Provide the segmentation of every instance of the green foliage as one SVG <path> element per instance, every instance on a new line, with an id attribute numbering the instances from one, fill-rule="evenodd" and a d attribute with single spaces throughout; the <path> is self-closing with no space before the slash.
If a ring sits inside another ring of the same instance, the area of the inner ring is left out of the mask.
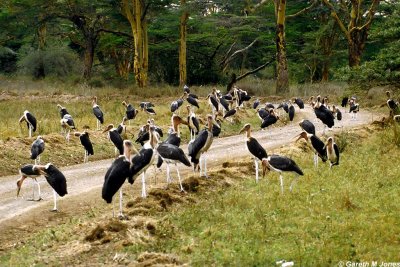
<path id="1" fill-rule="evenodd" d="M 43 78 L 48 76 L 59 77 L 66 77 L 70 75 L 79 73 L 81 70 L 81 64 L 77 56 L 74 52 L 67 48 L 63 47 L 50 47 L 44 50 L 35 50 L 31 48 L 27 48 L 26 54 L 21 56 L 18 64 L 20 71 L 24 74 L 30 75 L 35 78 Z"/>

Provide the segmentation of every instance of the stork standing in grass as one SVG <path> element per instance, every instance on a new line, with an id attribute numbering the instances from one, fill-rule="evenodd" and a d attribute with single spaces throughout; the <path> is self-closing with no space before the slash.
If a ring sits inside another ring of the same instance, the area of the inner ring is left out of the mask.
<path id="1" fill-rule="evenodd" d="M 122 186 L 126 179 L 130 179 L 132 176 L 130 168 L 132 163 L 131 160 L 131 156 L 132 152 L 138 153 L 130 140 L 124 140 L 123 145 L 124 149 L 124 153 L 115 160 L 106 172 L 103 186 L 102 191 L 102 197 L 107 203 L 111 203 L 116 192 L 119 190 L 119 212 L 118 217 L 122 219 L 124 216 L 122 210 L 123 207 L 122 202 L 123 201 Z M 115 216 L 114 209 L 114 204 L 113 207 L 113 217 Z"/>
<path id="2" fill-rule="evenodd" d="M 40 156 L 43 152 L 45 148 L 45 143 L 42 137 L 43 136 L 38 136 L 36 140 L 32 143 L 31 148 L 31 153 L 30 158 L 35 160 L 35 165 L 37 165 L 40 160 Z"/>
<path id="3" fill-rule="evenodd" d="M 104 129 L 103 133 L 108 132 L 108 136 L 110 141 L 114 144 L 115 148 L 115 154 L 116 156 L 119 151 L 119 155 L 122 155 L 123 153 L 123 140 L 121 136 L 118 132 L 118 129 L 113 127 L 115 126 L 113 124 L 109 124 L 105 130 Z"/>
<path id="4" fill-rule="evenodd" d="M 190 158 L 191 156 L 191 162 L 193 162 L 193 169 L 195 172 L 198 166 L 200 171 L 200 176 L 202 176 L 202 171 L 207 178 L 207 162 L 206 153 L 211 145 L 213 140 L 212 125 L 217 125 L 213 118 L 213 117 L 210 113 L 207 117 L 207 128 L 200 131 L 198 135 L 194 140 L 190 142 L 188 147 L 189 153 Z M 201 166 L 203 161 L 204 168 Z"/>
<path id="5" fill-rule="evenodd" d="M 283 177 L 282 172 L 294 172 L 297 174 L 296 175 L 290 186 L 290 191 L 292 191 L 295 183 L 298 178 L 299 175 L 304 175 L 302 171 L 296 163 L 291 159 L 287 157 L 278 155 L 271 155 L 266 158 L 262 159 L 263 173 L 263 177 L 264 177 L 267 171 L 275 171 L 279 173 L 279 175 L 282 195 L 283 193 Z"/>
<path id="6" fill-rule="evenodd" d="M 326 150 L 326 154 L 327 158 L 329 161 L 330 165 L 330 169 L 335 165 L 339 165 L 339 149 L 337 145 L 334 141 L 333 137 L 329 137 L 325 146 Z"/>
<path id="7" fill-rule="evenodd" d="M 126 108 L 126 117 L 127 121 L 128 119 L 130 124 L 130 120 L 136 119 L 135 118 L 138 112 L 138 110 L 134 108 L 132 104 L 129 103 L 129 104 L 124 101 L 123 100 L 122 105 L 124 105 Z"/>
<path id="8" fill-rule="evenodd" d="M 386 91 L 387 99 L 386 103 L 387 103 L 388 108 L 393 112 L 393 115 L 399 115 L 400 111 L 400 107 L 399 102 L 394 100 L 391 96 L 391 95 L 390 91 Z"/>
<path id="9" fill-rule="evenodd" d="M 101 128 L 101 126 L 100 125 L 104 123 L 104 115 L 102 111 L 98 105 L 97 102 L 97 96 L 94 96 L 92 102 L 92 107 L 94 116 L 95 114 L 97 124 L 97 128 L 95 129 L 100 130 Z"/>
<path id="10" fill-rule="evenodd" d="M 93 146 L 89 137 L 89 133 L 86 131 L 85 131 L 81 133 L 79 132 L 75 132 L 74 135 L 78 137 L 79 137 L 81 143 L 84 148 L 85 152 L 84 157 L 84 163 L 87 163 L 89 158 L 89 155 L 94 155 L 94 153 Z"/>
<path id="11" fill-rule="evenodd" d="M 62 131 L 61 132 L 63 135 L 63 132 L 68 143 L 70 138 L 70 133 L 71 129 L 76 129 L 74 121 L 71 115 L 66 113 L 60 121 Z"/>
<path id="12" fill-rule="evenodd" d="M 66 108 L 62 106 L 59 104 L 57 106 L 59 109 L 59 111 L 61 119 L 67 114 L 69 114 L 69 113 Z"/>
<path id="13" fill-rule="evenodd" d="M 314 165 L 316 169 L 318 166 L 318 158 L 319 156 L 324 163 L 327 159 L 327 157 L 325 145 L 316 135 L 310 134 L 305 131 L 303 131 L 299 136 L 297 140 L 295 141 L 302 139 L 302 138 L 306 140 L 308 144 L 310 140 L 311 143 L 311 147 L 313 148 L 314 154 Z"/>
<path id="14" fill-rule="evenodd" d="M 32 132 L 35 132 L 37 127 L 37 120 L 34 115 L 27 110 L 25 110 L 24 113 L 19 120 L 19 123 L 26 122 L 29 134 L 29 138 L 33 137 L 32 136 Z"/>
<path id="15" fill-rule="evenodd" d="M 240 134 L 246 132 L 246 144 L 247 148 L 252 155 L 253 155 L 255 167 L 256 177 L 256 182 L 258 182 L 259 178 L 259 173 L 258 160 L 262 160 L 263 158 L 267 158 L 267 153 L 266 151 L 259 143 L 255 138 L 251 136 L 251 125 L 248 123 L 244 125 L 244 127 L 240 130 Z"/>
<path id="16" fill-rule="evenodd" d="M 188 112 L 187 121 L 190 132 L 190 139 L 191 141 L 195 139 L 196 136 L 199 132 L 199 121 L 196 116 L 194 112 L 191 110 L 191 106 L 189 105 L 186 106 Z"/>
<path id="17" fill-rule="evenodd" d="M 48 164 L 44 165 L 34 165 L 30 166 L 30 165 L 24 166 L 28 169 L 30 169 L 29 172 L 35 174 L 44 175 L 46 179 L 49 184 L 53 189 L 54 206 L 52 211 L 58 211 L 57 206 L 57 194 L 62 197 L 67 194 L 67 185 L 65 177 L 59 169 L 49 162 Z M 18 196 L 23 183 L 24 179 L 32 176 L 28 175 L 22 175 L 20 179 L 17 182 L 17 196 Z"/>

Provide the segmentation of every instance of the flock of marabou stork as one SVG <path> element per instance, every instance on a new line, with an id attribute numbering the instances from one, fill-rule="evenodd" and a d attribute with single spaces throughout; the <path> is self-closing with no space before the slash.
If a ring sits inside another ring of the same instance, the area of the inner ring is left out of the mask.
<path id="1" fill-rule="evenodd" d="M 156 126 L 153 118 L 148 119 L 147 123 L 141 127 L 136 142 L 141 144 L 141 149 L 137 150 L 131 141 L 125 138 L 126 127 L 125 122 L 135 119 L 138 113 L 131 103 L 122 102 L 126 109 L 126 113 L 118 127 L 110 123 L 102 132 L 108 132 L 108 137 L 115 147 L 116 158 L 106 172 L 102 192 L 102 197 L 107 203 L 111 203 L 115 194 L 119 191 L 119 217 L 124 217 L 122 211 L 122 186 L 127 179 L 131 185 L 141 174 L 142 190 L 141 197 L 146 198 L 146 170 L 156 162 L 157 169 L 165 162 L 167 173 L 167 184 L 171 183 L 170 164 L 174 165 L 178 176 L 180 190 L 184 191 L 177 163 L 181 163 L 189 167 L 193 165 L 193 172 L 199 171 L 200 176 L 208 177 L 207 172 L 207 152 L 212 144 L 213 138 L 220 134 L 222 121 L 216 117 L 221 116 L 233 123 L 232 118 L 240 109 L 244 107 L 243 103 L 251 99 L 247 92 L 235 87 L 228 93 L 224 95 L 214 88 L 206 98 L 211 109 L 211 114 L 207 115 L 204 129 L 200 129 L 200 120 L 192 109 L 199 108 L 198 97 L 190 92 L 189 87 L 185 86 L 182 97 L 171 103 L 171 126 L 168 137 L 162 142 L 163 132 L 160 127 Z M 54 206 L 53 211 L 57 211 L 57 194 L 62 197 L 67 193 L 67 187 L 66 178 L 58 168 L 52 164 L 40 165 L 40 154 L 45 150 L 45 142 L 40 134 L 31 146 L 31 159 L 35 160 L 35 164 L 27 164 L 20 168 L 21 176 L 17 182 L 17 197 L 23 182 L 27 177 L 32 178 L 38 189 L 38 196 L 37 200 L 41 200 L 40 185 L 37 181 L 38 176 L 43 175 L 54 190 Z M 259 179 L 259 160 L 261 164 L 263 177 L 269 171 L 279 172 L 281 189 L 283 194 L 283 181 L 282 172 L 293 172 L 297 174 L 290 186 L 290 192 L 299 175 L 303 175 L 303 171 L 292 159 L 281 155 L 268 155 L 263 147 L 251 134 L 251 125 L 247 122 L 239 133 L 246 133 L 246 146 L 253 157 L 257 183 Z M 318 168 L 318 159 L 330 162 L 330 168 L 339 164 L 339 149 L 331 135 L 325 143 L 316 135 L 315 126 L 310 120 L 304 119 L 299 124 L 302 130 L 297 139 L 305 139 L 314 151 L 314 165 Z M 300 109 L 304 109 L 304 101 L 299 98 L 294 98 L 283 102 L 276 107 L 270 103 L 266 103 L 262 108 L 259 99 L 254 100 L 252 108 L 256 110 L 261 122 L 261 130 L 279 121 L 278 113 L 281 108 L 287 113 L 288 118 L 291 122 L 295 115 L 294 102 Z M 308 100 L 316 115 L 316 120 L 320 120 L 324 126 L 323 135 L 326 127 L 332 128 L 336 121 L 342 121 L 342 114 L 336 106 L 329 107 L 327 97 L 316 96 Z M 70 131 L 74 130 L 74 136 L 78 136 L 85 150 L 84 163 L 88 161 L 89 155 L 95 154 L 87 131 L 77 133 L 73 119 L 65 107 L 57 104 L 61 118 L 60 122 L 65 138 L 69 142 Z M 188 126 L 190 133 L 190 139 L 187 155 L 180 147 L 181 142 L 179 124 L 184 124 Z M 26 122 L 30 138 L 37 127 L 37 120 L 27 109 L 18 122 Z M 345 108 L 348 103 L 352 121 L 356 120 L 359 107 L 355 97 L 348 98 L 344 97 L 340 106 Z M 101 130 L 101 126 L 104 122 L 104 115 L 97 102 L 97 97 L 93 97 L 92 107 L 97 124 L 97 130 Z M 387 104 L 393 114 L 399 116 L 399 103 L 393 100 L 387 91 Z M 154 105 L 150 102 L 141 102 L 140 107 L 143 112 L 150 115 L 155 115 Z M 189 103 L 185 106 L 189 116 L 185 119 L 178 115 L 185 100 Z M 34 201 L 34 190 L 32 198 Z"/>

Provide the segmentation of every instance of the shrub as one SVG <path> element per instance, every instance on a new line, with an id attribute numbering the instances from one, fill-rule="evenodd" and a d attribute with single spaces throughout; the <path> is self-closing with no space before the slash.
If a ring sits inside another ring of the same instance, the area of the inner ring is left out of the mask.
<path id="1" fill-rule="evenodd" d="M 31 76 L 36 79 L 43 78 L 47 76 L 64 77 L 81 72 L 82 69 L 82 65 L 79 60 L 77 55 L 71 50 L 67 48 L 63 47 L 50 47 L 43 50 L 36 50 L 32 48 L 28 48 L 25 53 L 21 56 L 18 62 L 18 67 L 20 72 Z"/>

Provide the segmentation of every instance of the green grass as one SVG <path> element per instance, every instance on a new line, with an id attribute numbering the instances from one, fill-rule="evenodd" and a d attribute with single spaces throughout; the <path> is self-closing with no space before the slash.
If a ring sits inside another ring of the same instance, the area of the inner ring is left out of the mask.
<path id="1" fill-rule="evenodd" d="M 206 198 L 200 197 L 200 201 L 193 205 L 178 208 L 168 215 L 164 230 L 168 233 L 168 239 L 161 239 L 156 249 L 180 255 L 194 266 L 214 265 L 219 266 L 272 266 L 279 259 L 293 260 L 297 266 L 319 266 L 334 265 L 341 261 L 395 261 L 398 257 L 399 237 L 400 231 L 399 196 L 400 182 L 398 178 L 400 171 L 398 160 L 400 152 L 396 147 L 381 147 L 389 133 L 383 132 L 363 143 L 350 144 L 343 154 L 341 164 L 331 171 L 326 164 L 315 171 L 312 166 L 311 153 L 305 158 L 298 154 L 295 159 L 306 173 L 297 184 L 293 193 L 288 192 L 289 181 L 293 178 L 292 174 L 284 174 L 285 194 L 280 194 L 278 174 L 271 173 L 257 185 L 251 176 L 244 182 L 236 185 L 228 190 L 222 190 Z"/>
<path id="2" fill-rule="evenodd" d="M 204 183 L 196 194 L 175 195 L 178 199 L 175 204 L 162 212 L 158 207 L 160 201 L 151 197 L 146 200 L 138 200 L 139 207 L 152 206 L 146 218 L 135 215 L 127 222 L 129 232 L 136 233 L 138 226 L 136 219 L 157 220 L 155 233 L 147 235 L 144 242 L 133 241 L 125 242 L 126 234 L 111 235 L 109 241 L 92 244 L 91 250 L 62 258 L 65 264 L 81 264 L 89 261 L 95 263 L 112 264 L 115 253 L 125 254 L 128 262 L 135 260 L 144 251 L 176 255 L 182 261 L 194 266 L 274 266 L 276 261 L 283 259 L 294 262 L 298 266 L 335 266 L 340 261 L 364 262 L 373 261 L 398 261 L 398 248 L 400 244 L 400 204 L 399 200 L 400 184 L 398 177 L 400 170 L 398 159 L 400 155 L 398 147 L 393 145 L 394 137 L 393 129 L 387 128 L 368 137 L 355 138 L 348 132 L 337 138 L 346 139 L 347 145 L 341 155 L 341 163 L 330 171 L 328 164 L 320 164 L 319 169 L 314 170 L 311 152 L 293 153 L 293 157 L 305 174 L 299 180 L 291 194 L 288 190 L 294 174 L 284 174 L 284 195 L 280 191 L 279 181 L 277 173 L 270 173 L 256 185 L 250 159 L 238 164 L 231 162 L 228 167 L 216 170 L 211 174 L 212 178 Z M 62 222 L 32 234 L 16 248 L 4 251 L 0 257 L 0 265 L 21 265 L 44 264 L 57 265 L 65 245 L 69 246 L 78 241 L 80 249 L 88 243 L 83 240 L 97 225 L 106 225 L 111 221 L 103 216 L 110 211 L 110 207 L 101 203 L 88 213 L 61 219 Z M 167 197 L 172 193 L 165 190 Z M 129 214 L 131 207 L 124 210 Z"/>

